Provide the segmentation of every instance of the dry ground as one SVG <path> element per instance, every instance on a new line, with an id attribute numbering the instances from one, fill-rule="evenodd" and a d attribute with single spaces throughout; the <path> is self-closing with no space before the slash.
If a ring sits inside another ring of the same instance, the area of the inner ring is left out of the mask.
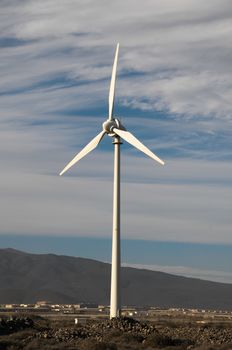
<path id="1" fill-rule="evenodd" d="M 136 350 L 140 349 L 145 350 L 162 349 L 171 350 L 227 350 L 232 349 L 232 324 L 209 324 L 199 325 L 185 322 L 181 324 L 177 323 L 159 325 L 152 322 L 141 322 L 127 318 L 116 319 L 109 321 L 90 321 L 85 325 L 79 325 L 75 326 L 64 318 L 57 319 L 56 321 L 36 316 L 30 316 L 29 318 L 21 317 L 9 320 L 5 319 L 0 322 L 0 349 L 15 350 L 51 349 L 52 350 L 65 349 L 70 350 L 74 349 L 81 350 Z"/>

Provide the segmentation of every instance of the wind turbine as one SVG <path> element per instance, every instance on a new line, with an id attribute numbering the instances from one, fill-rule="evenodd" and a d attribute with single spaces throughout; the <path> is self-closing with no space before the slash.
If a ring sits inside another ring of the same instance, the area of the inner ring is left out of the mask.
<path id="1" fill-rule="evenodd" d="M 102 125 L 103 130 L 84 147 L 66 166 L 61 172 L 60 175 L 64 174 L 67 170 L 96 148 L 105 134 L 113 138 L 114 150 L 114 179 L 113 202 L 113 221 L 112 244 L 112 254 L 111 277 L 111 289 L 110 312 L 110 318 L 120 317 L 121 306 L 120 303 L 120 264 L 121 266 L 120 257 L 120 145 L 122 144 L 121 139 L 126 141 L 139 150 L 162 165 L 165 163 L 159 158 L 128 131 L 125 128 L 119 120 L 113 116 L 115 92 L 116 74 L 119 49 L 119 44 L 118 42 L 116 49 L 112 72 L 109 94 L 109 115 L 107 120 Z"/>

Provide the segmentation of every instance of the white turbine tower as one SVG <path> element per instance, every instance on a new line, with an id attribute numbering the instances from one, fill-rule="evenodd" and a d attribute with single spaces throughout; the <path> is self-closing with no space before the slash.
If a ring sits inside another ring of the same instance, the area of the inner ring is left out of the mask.
<path id="1" fill-rule="evenodd" d="M 112 256 L 111 279 L 111 290 L 110 313 L 110 318 L 120 317 L 120 311 L 121 307 L 120 302 L 120 150 L 121 138 L 123 139 L 154 160 L 163 165 L 165 163 L 159 158 L 136 138 L 136 137 L 126 130 L 119 120 L 113 117 L 115 90 L 116 73 L 119 48 L 119 44 L 117 44 L 112 72 L 109 94 L 109 115 L 107 120 L 102 124 L 103 130 L 84 147 L 67 165 L 61 172 L 60 175 L 64 174 L 67 170 L 90 152 L 95 149 L 102 139 L 105 134 L 106 134 L 113 138 L 114 150 L 114 180 L 113 203 L 113 221 L 112 244 Z"/>

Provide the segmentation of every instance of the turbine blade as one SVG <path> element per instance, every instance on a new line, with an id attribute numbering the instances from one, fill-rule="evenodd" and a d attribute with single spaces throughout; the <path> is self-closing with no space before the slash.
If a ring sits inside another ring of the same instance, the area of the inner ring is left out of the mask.
<path id="1" fill-rule="evenodd" d="M 63 174 L 71 167 L 76 163 L 90 152 L 95 149 L 102 139 L 105 133 L 105 131 L 103 131 L 100 133 L 94 138 L 78 153 L 66 166 L 60 173 L 59 175 L 61 176 Z"/>
<path id="2" fill-rule="evenodd" d="M 119 48 L 119 44 L 118 42 L 116 49 L 114 61 L 112 71 L 111 81 L 110 85 L 109 96 L 109 119 L 112 120 L 113 111 L 114 105 L 115 89 L 116 75 L 117 66 L 118 56 Z"/>
<path id="3" fill-rule="evenodd" d="M 139 150 L 144 153 L 151 158 L 161 164 L 164 165 L 164 161 L 159 158 L 151 151 L 137 139 L 134 135 L 127 131 L 122 130 L 115 128 L 114 127 L 113 132 L 129 143 Z"/>

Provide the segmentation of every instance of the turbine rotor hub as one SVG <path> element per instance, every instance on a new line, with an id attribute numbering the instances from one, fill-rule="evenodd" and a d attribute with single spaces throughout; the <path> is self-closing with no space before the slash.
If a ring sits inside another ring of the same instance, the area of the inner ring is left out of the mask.
<path id="1" fill-rule="evenodd" d="M 114 136 L 116 135 L 113 130 L 115 128 L 122 130 L 126 130 L 125 129 L 121 123 L 119 119 L 113 118 L 115 119 L 110 120 L 106 120 L 102 125 L 104 131 L 110 136 Z"/>

